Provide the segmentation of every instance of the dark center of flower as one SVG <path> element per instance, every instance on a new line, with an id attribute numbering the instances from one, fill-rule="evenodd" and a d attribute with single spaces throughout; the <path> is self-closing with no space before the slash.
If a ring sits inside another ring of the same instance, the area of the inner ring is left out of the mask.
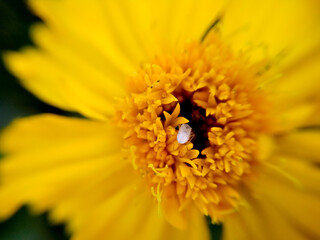
<path id="1" fill-rule="evenodd" d="M 193 134 L 191 140 L 193 144 L 193 148 L 199 150 L 200 153 L 198 157 L 206 157 L 200 152 L 211 145 L 208 138 L 208 134 L 212 127 L 216 127 L 223 128 L 224 126 L 218 123 L 216 119 L 213 115 L 206 116 L 206 111 L 202 108 L 193 103 L 188 97 L 182 102 L 180 104 L 181 109 L 179 114 L 189 120 L 188 124 L 192 129 Z"/>

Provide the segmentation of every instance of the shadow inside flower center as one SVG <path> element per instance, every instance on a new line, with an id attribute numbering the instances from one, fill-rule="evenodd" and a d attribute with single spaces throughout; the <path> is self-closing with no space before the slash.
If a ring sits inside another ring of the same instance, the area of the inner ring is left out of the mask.
<path id="1" fill-rule="evenodd" d="M 193 134 L 190 140 L 193 144 L 193 148 L 199 150 L 200 153 L 198 157 L 201 158 L 205 158 L 205 155 L 201 155 L 201 151 L 210 146 L 210 143 L 208 137 L 208 133 L 212 127 L 219 127 L 223 129 L 224 125 L 217 123 L 217 122 L 215 117 L 211 115 L 206 117 L 205 110 L 198 106 L 189 99 L 187 98 L 182 102 L 180 104 L 181 109 L 180 111 L 180 115 L 189 120 L 188 124 L 192 129 Z"/>

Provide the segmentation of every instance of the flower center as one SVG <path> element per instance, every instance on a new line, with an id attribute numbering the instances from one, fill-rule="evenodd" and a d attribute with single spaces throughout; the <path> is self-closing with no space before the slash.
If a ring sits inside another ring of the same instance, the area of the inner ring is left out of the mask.
<path id="1" fill-rule="evenodd" d="M 157 57 L 152 64 L 146 64 L 133 76 L 128 81 L 129 94 L 126 98 L 121 99 L 117 107 L 116 121 L 119 126 L 126 129 L 126 147 L 131 154 L 132 163 L 137 172 L 144 178 L 151 193 L 159 204 L 165 211 L 174 204 L 181 213 L 189 204 L 194 204 L 206 215 L 217 221 L 238 206 L 241 196 L 239 189 L 240 180 L 253 173 L 252 167 L 259 162 L 258 154 L 259 148 L 257 143 L 259 136 L 270 131 L 269 104 L 266 99 L 265 94 L 258 86 L 261 77 L 258 68 L 261 64 L 251 64 L 244 55 L 236 56 L 228 46 L 224 45 L 217 33 L 211 32 L 203 42 L 197 42 L 186 44 L 182 50 L 168 56 Z"/>

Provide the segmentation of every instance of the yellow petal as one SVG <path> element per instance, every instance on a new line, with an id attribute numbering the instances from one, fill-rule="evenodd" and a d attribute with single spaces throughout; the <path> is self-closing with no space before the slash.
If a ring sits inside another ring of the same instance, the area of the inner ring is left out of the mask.
<path id="1" fill-rule="evenodd" d="M 293 0 L 285 0 L 280 2 L 275 0 L 265 1 L 243 0 L 235 0 L 231 1 L 222 19 L 222 31 L 227 40 L 231 42 L 234 49 L 242 50 L 251 49 L 253 54 L 251 60 L 260 59 L 267 56 L 277 56 L 279 53 L 289 55 L 286 60 L 286 64 L 291 63 L 298 59 L 316 45 L 319 45 L 320 33 L 313 30 L 316 29 L 320 19 L 319 10 L 319 4 L 313 1 Z"/>
<path id="2" fill-rule="evenodd" d="M 175 227 L 179 229 L 183 230 L 187 229 L 187 224 L 186 219 L 185 212 L 179 211 L 180 205 L 178 197 L 174 195 L 170 196 L 171 197 L 168 196 L 164 197 L 162 202 L 161 205 L 163 209 L 165 218 L 167 219 L 167 221 Z"/>
<path id="3" fill-rule="evenodd" d="M 202 0 L 198 1 L 190 0 L 184 0 L 172 1 L 166 0 L 162 1 L 130 0 L 116 2 L 106 1 L 106 6 L 111 9 L 110 14 L 110 19 L 114 21 L 120 31 L 116 33 L 117 38 L 124 46 L 135 43 L 134 48 L 142 50 L 147 58 L 142 60 L 153 58 L 157 54 L 163 51 L 169 52 L 182 43 L 191 40 L 200 40 L 208 29 L 220 15 L 219 15 L 226 4 L 226 1 L 215 1 Z"/>
<path id="4" fill-rule="evenodd" d="M 179 230 L 170 225 L 158 211 L 158 209 L 154 202 L 146 192 L 142 192 L 137 188 L 133 189 L 131 184 L 129 184 L 113 197 L 107 199 L 102 203 L 94 206 L 94 208 L 82 218 L 83 222 L 78 227 L 72 239 L 78 240 L 97 239 L 144 239 L 159 240 L 164 239 L 173 240 L 184 239 L 188 240 L 199 239 L 209 239 L 208 229 L 204 218 L 199 211 L 193 211 L 197 209 L 190 209 L 190 228 L 184 231 Z"/>
<path id="5" fill-rule="evenodd" d="M 72 141 L 86 141 L 87 139 L 92 140 L 97 137 L 97 142 L 101 141 L 102 142 L 100 146 L 96 146 L 96 150 L 104 145 L 104 151 L 115 152 L 122 148 L 122 142 L 123 132 L 109 123 L 105 122 L 94 121 L 72 117 L 67 117 L 51 114 L 43 114 L 40 115 L 24 118 L 13 121 L 2 133 L 0 143 L 1 151 L 9 154 L 37 150 L 41 151 L 45 147 L 49 147 L 55 149 L 53 145 L 57 145 L 61 147 L 67 144 L 72 144 Z M 112 148 L 105 148 L 109 143 L 114 143 Z M 79 149 L 86 146 L 84 144 L 75 148 Z M 117 148 L 113 151 L 113 147 Z"/>
<path id="6" fill-rule="evenodd" d="M 209 229 L 204 216 L 199 211 L 199 210 L 194 207 L 191 206 L 188 210 L 189 214 L 189 219 L 188 226 L 186 230 L 180 230 L 168 224 L 166 226 L 162 234 L 162 238 L 159 239 L 179 240 L 183 240 L 204 239 L 210 239 Z"/>
<path id="7" fill-rule="evenodd" d="M 191 211 L 191 215 L 190 219 L 191 219 L 189 223 L 188 224 L 188 229 L 187 231 L 181 239 L 186 239 L 190 240 L 197 239 L 210 239 L 210 236 L 207 221 L 206 223 L 205 216 L 197 209 L 190 209 L 190 208 L 187 210 Z"/>
<path id="8" fill-rule="evenodd" d="M 216 1 L 202 0 L 198 1 L 190 0 L 180 0 L 172 2 L 168 0 L 162 1 L 131 0 L 121 1 L 102 1 L 94 0 L 89 2 L 72 0 L 67 1 L 31 0 L 31 5 L 37 14 L 42 18 L 56 31 L 66 36 L 66 38 L 72 37 L 76 37 L 100 50 L 110 60 L 115 56 L 114 63 L 121 67 L 123 60 L 127 71 L 132 64 L 137 65 L 142 61 L 152 58 L 164 47 L 173 48 L 178 44 L 190 40 L 200 40 L 206 31 L 210 26 L 220 15 L 225 6 L 227 1 Z"/>
<path id="9" fill-rule="evenodd" d="M 275 0 L 267 1 L 255 1 L 251 0 L 239 1 L 235 0 L 230 2 L 221 21 L 221 29 L 225 41 L 230 43 L 230 46 L 238 52 L 248 52 L 252 62 L 263 59 L 269 59 L 268 68 L 274 69 L 278 75 L 272 79 L 267 79 L 264 88 L 269 91 L 278 113 L 281 114 L 284 110 L 292 108 L 297 104 L 301 104 L 311 97 L 317 96 L 320 82 L 318 81 L 319 75 L 318 67 L 320 63 L 320 32 L 314 30 L 317 29 L 320 21 L 320 8 L 318 2 L 311 0 L 287 0 L 279 2 Z"/>
<path id="10" fill-rule="evenodd" d="M 1 175 L 0 198 L 0 218 L 6 218 L 15 212 L 20 206 L 28 203 L 36 213 L 51 210 L 50 217 L 53 222 L 67 222 L 68 230 L 73 234 L 73 239 L 126 239 L 130 237 L 136 239 L 162 239 L 163 235 L 167 239 L 194 239 L 198 237 L 209 240 L 206 222 L 199 211 L 193 212 L 190 216 L 190 227 L 188 231 L 180 231 L 170 225 L 163 216 L 159 214 L 157 206 L 141 184 L 140 178 L 136 178 L 132 166 L 123 157 L 120 150 L 122 146 L 122 134 L 109 124 L 82 119 L 62 117 L 48 114 L 15 121 L 3 134 L 1 141 L 1 148 L 8 156 L 1 161 L 0 167 Z M 127 226 L 124 230 L 123 226 Z"/>
<path id="11" fill-rule="evenodd" d="M 275 112 L 276 115 L 277 113 L 276 121 L 276 125 L 274 129 L 275 133 L 276 132 L 284 133 L 294 129 L 308 126 L 312 126 L 314 122 L 313 119 L 314 115 L 318 114 L 319 109 L 319 105 L 313 101 L 309 102 L 303 102 L 294 106 L 278 112 L 279 113 Z M 276 105 L 273 106 L 275 106 L 273 110 L 277 109 Z M 277 105 L 282 105 L 278 103 Z"/>
<path id="12" fill-rule="evenodd" d="M 1 174 L 0 205 L 6 207 L 0 207 L 0 213 L 1 217 L 7 217 L 19 208 L 22 204 L 27 203 L 37 204 L 38 209 L 45 210 L 65 195 L 70 193 L 84 182 L 100 173 L 105 175 L 112 172 L 127 163 L 119 152 L 122 147 L 122 137 L 121 132 L 110 124 L 80 119 L 63 117 L 47 114 L 18 120 L 6 129 L 1 138 L 1 145 L 2 151 L 8 154 L 1 162 L 0 167 Z"/>
<path id="13" fill-rule="evenodd" d="M 73 239 L 126 239 L 136 231 L 143 222 L 143 218 L 147 215 L 152 203 L 151 198 L 146 198 L 145 194 L 141 194 L 141 186 L 133 179 L 125 184 L 121 185 L 117 183 L 111 184 L 107 182 L 113 179 L 105 179 L 106 180 L 99 182 L 101 184 L 82 192 L 88 194 L 86 195 L 72 196 L 73 200 L 67 201 L 70 203 L 62 202 L 61 206 L 58 206 L 58 211 L 53 213 L 56 215 L 62 213 L 65 211 L 72 216 L 70 220 L 70 229 L 74 232 Z M 115 185 L 119 187 L 111 195 L 108 189 Z M 125 172 L 120 176 L 126 178 Z M 76 206 L 72 206 L 71 203 L 76 204 Z M 126 229 L 122 227 L 126 225 Z M 103 188 L 103 182 L 105 185 Z"/>
<path id="14" fill-rule="evenodd" d="M 287 0 L 279 2 L 275 0 L 267 1 L 255 1 L 251 0 L 239 1 L 231 1 L 222 18 L 221 29 L 226 42 L 230 42 L 230 46 L 239 52 L 248 52 L 250 57 L 250 61 L 255 61 L 263 59 L 269 59 L 268 66 L 278 74 L 270 79 L 270 76 L 263 85 L 264 89 L 270 93 L 271 100 L 276 114 L 282 115 L 299 105 L 307 104 L 307 100 L 314 103 L 317 96 L 320 85 L 318 67 L 320 63 L 320 32 L 314 30 L 317 29 L 320 21 L 320 10 L 318 2 L 310 0 Z M 319 112 L 319 107 L 316 108 L 317 112 Z"/>
<path id="15" fill-rule="evenodd" d="M 198 1 L 190 0 L 173 1 L 167 0 L 165 1 L 152 2 L 152 9 L 153 19 L 151 27 L 153 27 L 152 33 L 156 37 L 157 41 L 156 43 L 167 51 L 176 47 L 180 44 L 190 40 L 200 40 L 213 23 L 219 18 L 221 13 L 225 7 L 227 1 L 214 1 L 202 0 Z M 146 1 L 142 1 L 144 5 Z"/>
<path id="16" fill-rule="evenodd" d="M 283 154 L 287 154 L 294 157 L 299 157 L 304 159 L 304 161 L 311 161 L 320 162 L 320 131 L 314 130 L 298 130 L 277 138 L 277 144 L 279 151 Z"/>
<path id="17" fill-rule="evenodd" d="M 177 1 L 173 3 L 169 1 L 151 2 L 143 0 L 139 1 L 79 1 L 71 0 L 67 1 L 29 0 L 31 7 L 44 21 L 47 26 L 41 26 L 33 27 L 33 38 L 39 50 L 31 49 L 26 49 L 21 53 L 9 54 L 5 55 L 5 60 L 12 73 L 20 79 L 23 85 L 41 99 L 60 108 L 71 111 L 76 111 L 86 116 L 97 119 L 103 119 L 114 113 L 113 105 L 115 97 L 123 96 L 123 84 L 127 76 L 131 74 L 139 67 L 142 62 L 147 62 L 164 49 L 168 51 L 176 47 L 179 42 L 184 42 L 188 39 L 200 39 L 215 18 L 223 5 L 224 1 Z"/>
<path id="18" fill-rule="evenodd" d="M 301 184 L 302 190 L 306 191 L 309 193 L 320 196 L 320 188 L 318 183 L 320 182 L 320 172 L 318 167 L 317 167 L 313 164 L 306 161 L 303 158 L 299 159 L 301 158 L 284 157 L 285 163 L 288 163 L 283 166 L 283 169 L 298 180 Z"/>
<path id="19" fill-rule="evenodd" d="M 85 1 L 66 0 L 62 1 L 40 0 L 29 0 L 29 3 L 34 11 L 42 18 L 49 27 L 51 31 L 60 37 L 66 45 L 69 44 L 72 50 L 76 51 L 80 51 L 89 57 L 91 53 L 97 56 L 105 63 L 107 68 L 109 68 L 108 64 L 111 63 L 119 70 L 125 73 L 130 73 L 135 67 L 137 57 L 141 57 L 141 53 L 135 50 L 136 48 L 130 40 L 130 34 L 124 30 L 128 38 L 127 46 L 122 46 L 119 40 L 125 40 L 117 38 L 116 32 L 122 30 L 117 27 L 117 23 L 112 17 L 112 11 L 116 12 L 116 10 L 108 7 L 106 2 L 95 0 L 89 2 Z M 73 43 L 76 46 L 72 47 Z M 133 53 L 129 51 L 135 51 Z"/>
<path id="20" fill-rule="evenodd" d="M 317 179 L 313 179 L 313 183 L 311 183 L 310 178 L 306 181 L 303 179 L 299 178 L 302 185 L 300 187 L 285 179 L 279 177 L 277 172 L 266 171 L 265 174 L 260 176 L 259 180 L 252 182 L 251 189 L 259 199 L 261 201 L 267 202 L 280 214 L 288 221 L 305 235 L 312 239 L 316 239 L 320 237 L 320 230 L 318 226 L 320 212 L 319 185 Z M 303 171 L 307 168 L 296 169 L 297 165 L 293 166 L 294 171 L 288 173 L 294 177 L 296 172 Z M 319 169 L 315 166 L 313 166 L 314 170 L 319 174 Z M 290 166 L 291 161 L 287 161 L 288 166 Z M 299 177 L 299 173 L 295 175 Z M 301 173 L 300 177 L 304 175 Z M 310 184 L 314 184 L 311 187 Z"/>
<path id="21" fill-rule="evenodd" d="M 285 69 L 281 71 L 282 77 L 268 86 L 266 87 L 271 94 L 271 100 L 274 104 L 275 111 L 276 111 L 280 114 L 294 108 L 298 105 L 313 103 L 317 108 L 315 113 L 319 113 L 319 101 L 318 90 L 320 86 L 319 76 L 320 54 L 320 39 L 318 43 L 319 43 L 318 48 L 312 49 L 312 53 L 305 56 L 301 56 L 300 61 L 294 64 L 289 66 Z M 282 104 L 276 104 L 280 102 Z M 317 120 L 319 121 L 319 116 Z"/>
<path id="22" fill-rule="evenodd" d="M 249 202 L 249 206 L 244 207 L 238 212 L 226 220 L 224 224 L 224 239 L 227 240 L 240 239 L 238 240 L 271 239 L 280 240 L 284 239 L 307 240 L 307 237 L 303 235 L 303 233 L 298 230 L 295 225 L 294 225 L 278 212 L 277 209 L 272 206 L 267 202 L 260 199 L 256 199 L 252 198 Z"/>
<path id="23" fill-rule="evenodd" d="M 318 239 L 320 234 L 318 226 L 320 201 L 319 200 L 320 189 L 319 184 L 319 170 L 316 166 L 291 158 L 287 158 L 285 162 L 279 162 L 278 166 L 291 177 L 290 179 L 271 168 L 261 168 L 262 172 L 258 178 L 248 184 L 246 189 L 244 189 L 246 204 L 240 207 L 236 213 L 227 217 L 224 222 L 224 236 L 226 240 L 237 239 L 276 239 L 280 240 L 285 239 Z M 294 178 L 296 179 L 294 182 L 290 181 Z M 299 180 L 299 185 L 295 184 Z"/>
<path id="24" fill-rule="evenodd" d="M 105 74 L 94 74 L 90 72 L 88 64 L 77 66 L 76 61 L 69 62 L 73 67 L 68 66 L 67 57 L 59 61 L 46 52 L 29 48 L 27 48 L 18 53 L 9 53 L 5 55 L 6 64 L 13 74 L 19 78 L 24 86 L 35 94 L 41 99 L 60 108 L 70 111 L 76 111 L 86 116 L 97 119 L 105 119 L 114 113 L 114 96 L 120 96 L 121 88 L 111 87 L 108 83 L 109 76 Z M 105 83 L 99 85 L 90 83 L 102 82 L 104 79 Z"/>
<path id="25" fill-rule="evenodd" d="M 56 166 L 46 169 L 42 169 L 41 171 L 27 172 L 24 174 L 20 174 L 19 178 L 11 179 L 10 183 L 6 181 L 1 187 L 0 192 L 1 199 L 0 204 L 1 208 L 0 213 L 0 218 L 6 218 L 24 204 L 29 204 L 37 212 L 42 212 L 50 209 L 67 199 L 71 195 L 75 194 L 78 188 L 83 188 L 89 180 L 94 178 L 98 175 L 107 176 L 116 171 L 119 174 L 118 168 L 123 167 L 124 162 L 121 155 L 117 154 L 103 158 L 89 159 L 86 161 L 81 161 L 74 163 L 70 163 L 65 166 Z M 1 174 L 5 177 L 10 174 L 1 169 Z M 98 191 L 94 191 L 90 194 L 93 194 Z M 114 164 L 119 162 L 119 164 Z"/>
<path id="26" fill-rule="evenodd" d="M 226 240 L 235 240 L 233 239 L 242 240 L 249 240 L 251 239 L 250 234 L 250 230 L 247 229 L 243 226 L 243 222 L 238 215 L 234 216 L 231 216 L 227 218 L 224 222 L 223 239 Z"/>

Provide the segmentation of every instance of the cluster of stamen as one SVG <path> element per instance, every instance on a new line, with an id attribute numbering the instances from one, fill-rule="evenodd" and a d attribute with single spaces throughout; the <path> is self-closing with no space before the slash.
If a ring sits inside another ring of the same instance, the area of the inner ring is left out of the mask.
<path id="1" fill-rule="evenodd" d="M 126 129 L 126 147 L 131 154 L 132 163 L 137 172 L 144 178 L 151 193 L 159 204 L 165 209 L 169 204 L 176 204 L 180 212 L 193 203 L 204 213 L 216 221 L 237 207 L 241 197 L 238 190 L 239 180 L 252 172 L 251 166 L 257 163 L 257 137 L 268 129 L 268 114 L 265 107 L 267 103 L 262 92 L 257 89 L 257 73 L 259 69 L 254 68 L 243 56 L 235 56 L 231 50 L 221 42 L 218 34 L 211 32 L 203 42 L 191 43 L 179 52 L 171 55 L 156 58 L 152 64 L 147 64 L 128 80 L 129 95 L 120 101 L 117 107 L 116 123 Z M 176 139 L 182 124 L 188 124 L 192 129 L 193 137 L 183 144 Z"/>

